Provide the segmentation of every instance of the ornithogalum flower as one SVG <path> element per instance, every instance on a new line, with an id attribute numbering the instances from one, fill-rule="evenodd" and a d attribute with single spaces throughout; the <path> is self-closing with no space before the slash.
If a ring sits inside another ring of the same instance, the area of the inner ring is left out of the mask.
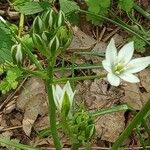
<path id="1" fill-rule="evenodd" d="M 66 116 L 67 116 L 71 109 L 75 93 L 74 91 L 73 93 L 73 91 L 69 82 L 69 80 L 62 89 L 59 85 L 52 86 L 53 92 L 54 101 L 57 108 L 60 113 Z"/>
<path id="2" fill-rule="evenodd" d="M 145 57 L 137 58 L 131 60 L 134 50 L 134 43 L 132 42 L 126 44 L 122 47 L 118 53 L 115 45 L 114 39 L 111 39 L 111 40 L 106 49 L 105 61 L 104 59 L 102 62 L 103 66 L 108 73 L 107 75 L 107 79 L 111 85 L 115 86 L 119 86 L 121 79 L 131 83 L 136 83 L 140 81 L 138 77 L 132 74 L 139 72 L 147 67 L 150 63 L 150 56 Z"/>

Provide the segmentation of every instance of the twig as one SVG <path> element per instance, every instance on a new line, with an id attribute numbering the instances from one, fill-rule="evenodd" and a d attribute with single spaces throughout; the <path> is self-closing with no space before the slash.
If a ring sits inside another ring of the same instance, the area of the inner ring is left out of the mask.
<path id="1" fill-rule="evenodd" d="M 12 20 L 17 20 L 19 17 L 19 12 L 12 11 L 8 11 L 0 10 L 0 15 L 4 17 L 8 17 Z"/>
<path id="2" fill-rule="evenodd" d="M 120 28 L 121 27 L 117 27 L 116 29 L 111 32 L 108 36 L 103 39 L 103 42 L 105 42 L 117 32 Z"/>

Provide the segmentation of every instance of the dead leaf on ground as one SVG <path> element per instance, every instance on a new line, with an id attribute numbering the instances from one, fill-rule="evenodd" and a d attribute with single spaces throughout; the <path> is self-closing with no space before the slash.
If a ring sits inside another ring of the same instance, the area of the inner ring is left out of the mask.
<path id="1" fill-rule="evenodd" d="M 68 48 L 69 51 L 78 51 L 80 50 L 81 52 L 81 49 L 86 50 L 91 49 L 89 48 L 93 47 L 96 42 L 96 40 L 90 36 L 89 36 L 83 32 L 76 26 L 72 28 L 74 29 L 73 30 L 74 36 L 71 44 Z"/>
<path id="2" fill-rule="evenodd" d="M 33 77 L 28 80 L 24 86 L 24 88 L 18 97 L 17 102 L 17 108 L 22 111 L 24 111 L 23 125 L 23 129 L 26 134 L 27 135 L 29 136 L 31 132 L 32 127 L 39 114 L 42 115 L 46 114 L 48 111 L 47 105 L 47 101 L 44 82 L 40 79 L 36 78 Z"/>
<path id="3" fill-rule="evenodd" d="M 123 91 L 120 89 L 115 87 L 111 87 L 107 81 L 95 79 L 94 81 L 84 81 L 83 83 L 79 83 L 76 88 L 77 90 L 77 92 L 76 97 L 78 101 L 84 101 L 86 105 L 89 110 L 94 109 L 102 108 L 106 106 L 110 106 L 114 103 L 113 102 L 119 99 L 123 96 Z"/>
<path id="4" fill-rule="evenodd" d="M 149 99 L 150 95 L 150 77 L 149 79 L 150 75 L 150 71 L 148 70 L 144 70 L 140 72 L 139 75 L 140 80 L 140 84 L 125 83 L 123 87 L 125 92 L 125 96 L 122 99 L 122 101 L 126 103 L 131 107 L 137 110 L 140 110 L 147 101 Z"/>
<path id="5" fill-rule="evenodd" d="M 97 118 L 96 125 L 96 133 L 97 137 L 99 137 L 103 140 L 105 140 L 111 142 L 115 142 L 115 141 L 119 136 L 121 134 L 125 127 L 125 123 L 124 112 L 116 112 L 118 113 L 107 114 Z"/>

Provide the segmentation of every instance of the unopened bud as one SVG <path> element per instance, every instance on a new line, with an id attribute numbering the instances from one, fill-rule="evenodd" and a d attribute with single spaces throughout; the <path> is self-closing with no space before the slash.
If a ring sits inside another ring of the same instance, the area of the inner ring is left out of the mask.
<path id="1" fill-rule="evenodd" d="M 14 63 L 19 65 L 22 64 L 23 57 L 21 44 L 16 44 L 12 46 L 11 51 L 12 56 Z"/>
<path id="2" fill-rule="evenodd" d="M 64 15 L 63 11 L 60 10 L 58 14 L 57 22 L 56 23 L 56 27 L 59 27 L 63 25 L 65 20 L 65 13 Z"/>
<path id="3" fill-rule="evenodd" d="M 33 33 L 36 33 L 37 34 L 41 32 L 42 30 L 43 23 L 42 22 L 41 18 L 38 16 L 37 16 L 34 21 L 33 24 Z"/>
<path id="4" fill-rule="evenodd" d="M 58 48 L 59 50 L 60 45 L 59 40 L 57 36 L 54 36 L 53 39 L 52 38 L 49 44 L 49 48 L 51 52 L 52 55 L 54 56 L 57 52 Z"/>
<path id="5" fill-rule="evenodd" d="M 48 53 L 45 42 L 38 34 L 33 34 L 33 38 L 32 36 L 34 44 L 37 49 L 45 56 L 47 57 L 51 54 L 49 53 Z"/>

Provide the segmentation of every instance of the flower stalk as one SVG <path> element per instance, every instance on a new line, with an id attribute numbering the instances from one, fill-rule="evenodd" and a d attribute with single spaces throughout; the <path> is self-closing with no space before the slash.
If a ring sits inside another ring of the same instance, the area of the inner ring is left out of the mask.
<path id="1" fill-rule="evenodd" d="M 46 86 L 48 97 L 48 103 L 49 109 L 48 107 L 49 115 L 49 121 L 51 122 L 49 122 L 52 135 L 54 142 L 54 143 L 56 150 L 61 150 L 61 148 L 62 150 L 61 145 L 58 135 L 56 123 L 56 107 L 54 101 L 53 93 L 52 89 L 53 75 L 53 68 L 55 64 L 55 60 L 53 57 L 52 60 L 49 60 L 47 72 L 47 74 L 49 78 L 46 81 L 45 79 L 46 85 Z"/>

